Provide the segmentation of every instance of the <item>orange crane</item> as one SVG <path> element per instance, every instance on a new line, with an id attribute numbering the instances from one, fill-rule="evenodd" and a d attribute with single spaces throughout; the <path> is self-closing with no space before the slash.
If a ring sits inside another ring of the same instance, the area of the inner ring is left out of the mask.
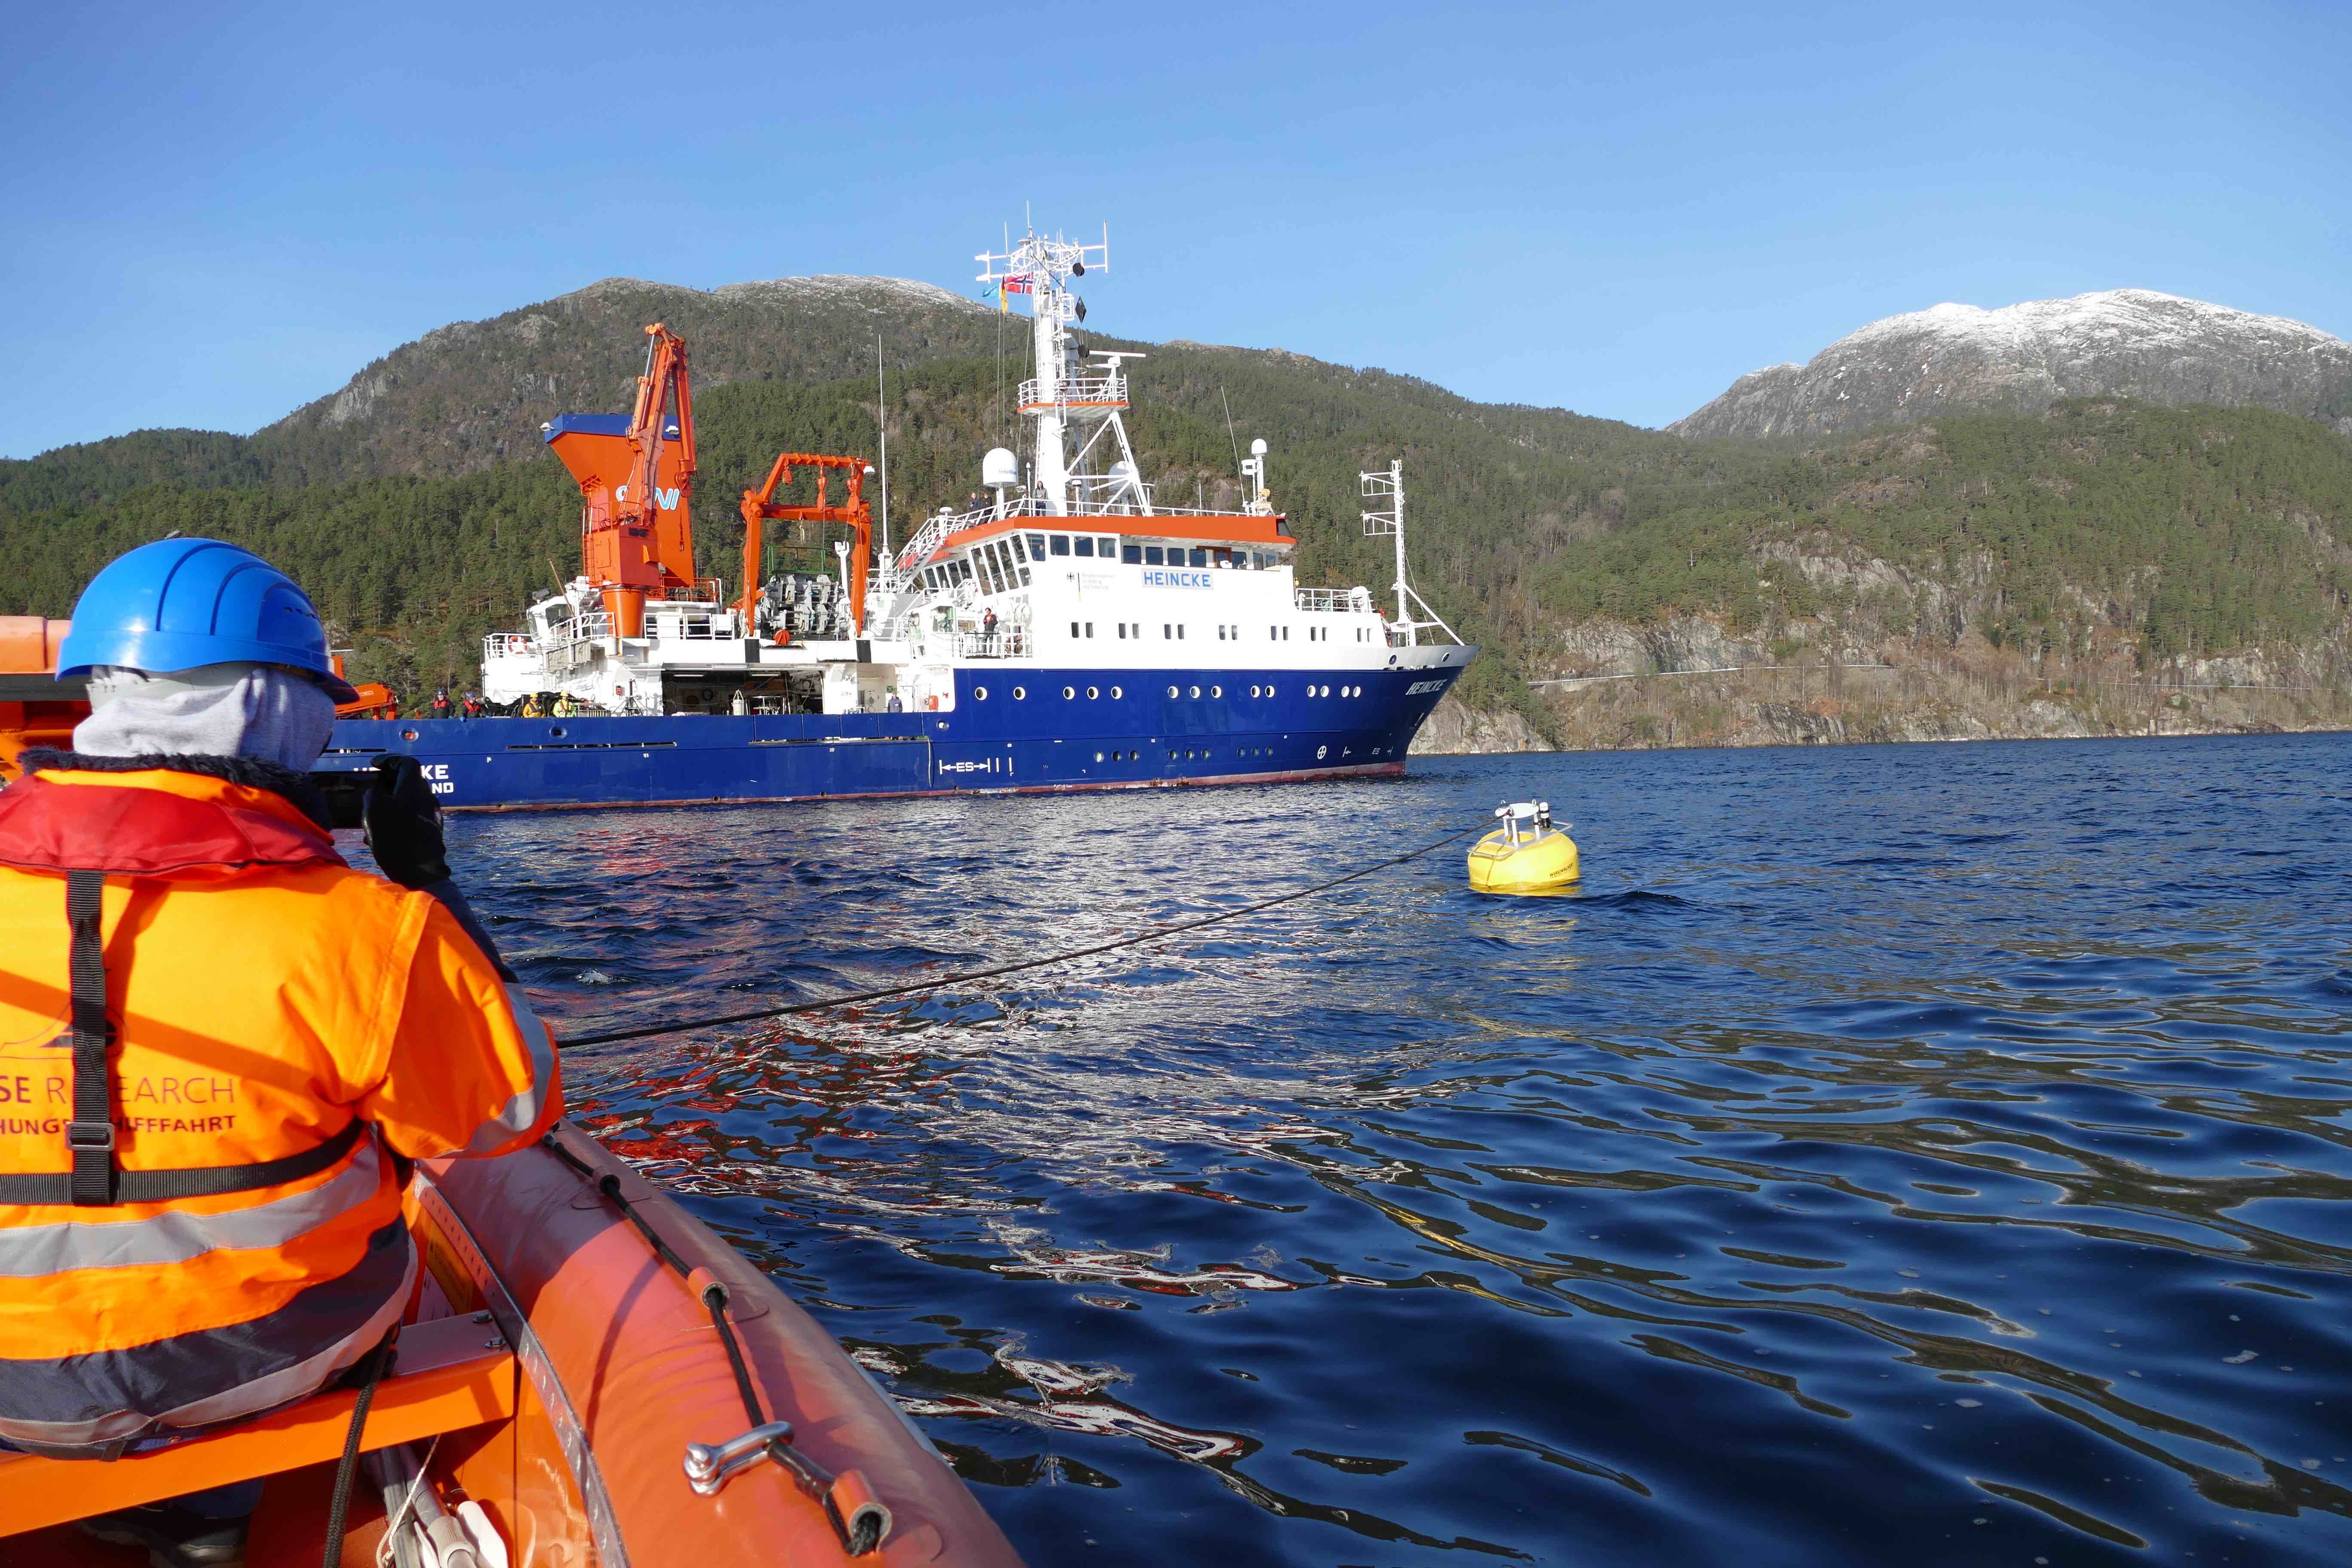
<path id="1" fill-rule="evenodd" d="M 548 426 L 547 441 L 577 481 L 583 495 L 583 571 L 602 595 L 615 636 L 642 637 L 646 600 L 696 589 L 690 511 L 696 451 L 688 353 L 683 340 L 658 322 L 648 325 L 646 371 L 639 377 L 635 405 L 625 426 L 611 416 L 566 415 Z"/>
<path id="2" fill-rule="evenodd" d="M 875 469 L 859 457 L 785 453 L 779 456 L 760 489 L 743 491 L 740 508 L 745 526 L 742 595 L 738 606 L 749 629 L 760 593 L 763 525 L 767 519 L 840 524 L 853 530 L 849 590 L 852 637 L 864 635 L 864 606 L 872 542 L 870 507 L 862 495 L 863 479 Z M 817 487 L 814 504 L 776 504 L 773 498 L 780 487 L 792 483 L 795 469 L 814 472 Z M 828 501 L 828 475 L 836 470 L 845 474 L 846 493 L 839 505 Z"/>

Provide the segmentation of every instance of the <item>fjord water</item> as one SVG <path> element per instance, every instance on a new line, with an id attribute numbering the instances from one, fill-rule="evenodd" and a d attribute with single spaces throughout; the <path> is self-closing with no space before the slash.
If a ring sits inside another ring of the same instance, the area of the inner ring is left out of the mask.
<path id="1" fill-rule="evenodd" d="M 1482 900 L 1465 889 L 1462 847 L 1171 942 L 901 1003 L 568 1056 L 575 1114 L 753 1257 L 843 1341 L 950 1458 L 1032 1563 L 2319 1563 L 2352 1561 L 2352 737 L 2315 736 L 1416 760 L 1402 782 L 461 819 L 451 855 L 560 1034 L 859 988 L 1071 946 L 1318 880 L 1469 825 L 1505 798 L 1542 797 L 1576 824 L 1587 876 L 1574 897 Z"/>

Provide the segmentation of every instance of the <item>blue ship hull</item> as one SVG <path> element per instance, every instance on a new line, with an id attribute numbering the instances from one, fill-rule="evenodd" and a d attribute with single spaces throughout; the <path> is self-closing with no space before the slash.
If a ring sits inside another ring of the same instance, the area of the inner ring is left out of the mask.
<path id="1" fill-rule="evenodd" d="M 487 809 L 702 804 L 945 793 L 1088 789 L 1274 781 L 1402 772 L 1410 740 L 1464 667 L 1402 670 L 1139 670 L 969 667 L 959 669 L 951 710 L 829 715 L 341 721 L 317 770 L 348 792 L 385 752 L 415 755 L 446 809 Z"/>

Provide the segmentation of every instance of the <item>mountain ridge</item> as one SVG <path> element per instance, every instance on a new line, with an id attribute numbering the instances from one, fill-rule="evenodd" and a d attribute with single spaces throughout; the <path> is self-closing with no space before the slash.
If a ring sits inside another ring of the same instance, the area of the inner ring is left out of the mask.
<path id="1" fill-rule="evenodd" d="M 1874 321 L 1830 344 L 1804 364 L 1784 363 L 1747 373 L 1716 398 L 1665 429 L 1689 438 L 1820 438 L 1956 414 L 2038 414 L 2064 397 L 2121 396 L 2168 405 L 2260 406 L 2314 419 L 2352 435 L 2352 345 L 2306 323 L 2140 289 L 2120 289 L 1987 309 L 1948 302 Z"/>

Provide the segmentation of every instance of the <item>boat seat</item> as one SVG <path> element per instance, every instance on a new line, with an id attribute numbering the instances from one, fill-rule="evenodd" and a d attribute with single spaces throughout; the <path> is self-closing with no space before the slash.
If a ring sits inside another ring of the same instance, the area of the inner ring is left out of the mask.
<path id="1" fill-rule="evenodd" d="M 32 1531 L 105 1512 L 341 1458 L 358 1391 L 341 1388 L 150 1454 L 101 1462 L 0 1453 L 0 1534 Z M 512 1417 L 518 1392 L 516 1362 L 495 1325 L 463 1315 L 411 1324 L 401 1331 L 394 1372 L 378 1383 L 370 1408 L 362 1447 L 372 1450 Z"/>

